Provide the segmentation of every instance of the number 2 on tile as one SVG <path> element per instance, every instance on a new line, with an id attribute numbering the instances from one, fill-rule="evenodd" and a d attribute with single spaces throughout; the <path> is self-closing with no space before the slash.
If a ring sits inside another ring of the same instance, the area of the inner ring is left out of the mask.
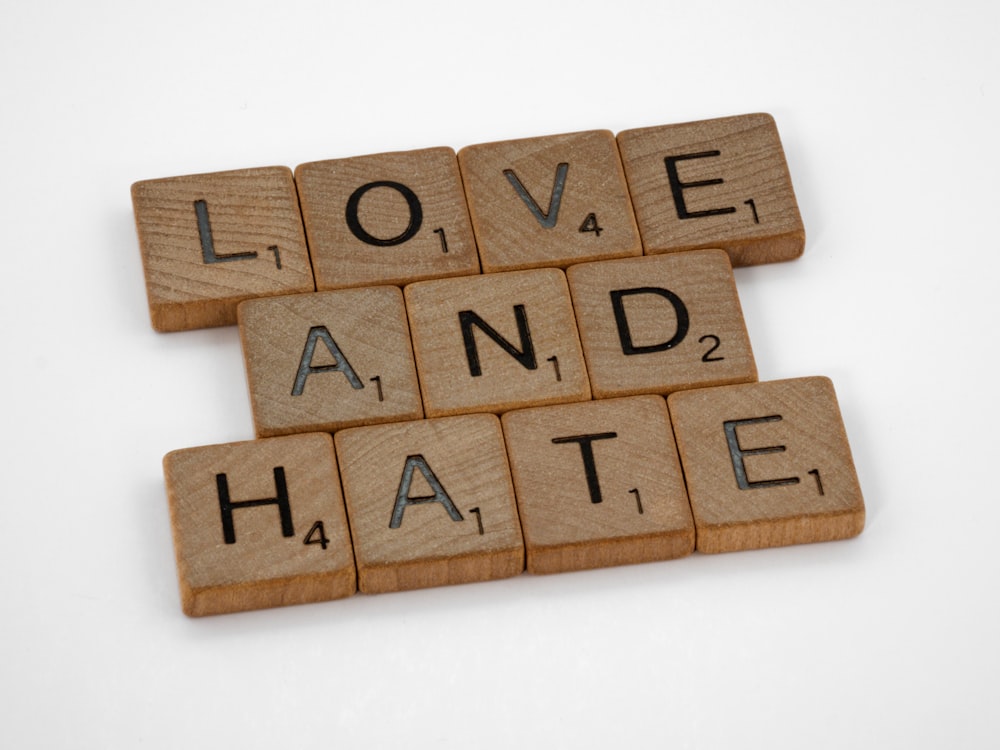
<path id="1" fill-rule="evenodd" d="M 708 341 L 714 342 L 706 352 L 705 351 L 700 361 L 709 362 L 723 361 L 725 358 L 721 356 L 710 356 L 718 349 L 721 344 L 719 337 L 714 335 L 708 334 L 699 338 L 699 344 Z"/>

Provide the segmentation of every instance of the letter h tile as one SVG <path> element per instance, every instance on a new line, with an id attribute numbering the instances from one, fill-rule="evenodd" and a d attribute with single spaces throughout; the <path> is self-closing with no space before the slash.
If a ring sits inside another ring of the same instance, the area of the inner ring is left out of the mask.
<path id="1" fill-rule="evenodd" d="M 325 434 L 309 434 L 185 449 L 166 454 L 164 467 L 183 609 L 187 615 L 200 616 L 350 597 L 357 589 L 354 559 L 331 437 Z"/>

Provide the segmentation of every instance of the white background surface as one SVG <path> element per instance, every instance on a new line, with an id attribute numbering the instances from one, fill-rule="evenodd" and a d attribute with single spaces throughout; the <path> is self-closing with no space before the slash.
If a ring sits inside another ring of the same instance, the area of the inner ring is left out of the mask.
<path id="1" fill-rule="evenodd" d="M 789 748 L 988 747 L 997 743 L 998 649 L 997 330 L 997 213 L 1000 124 L 1000 6 L 992 2 L 680 3 L 439 3 L 5 3 L 0 13 L 0 421 L 0 746 L 7 748 L 352 747 L 596 747 Z M 600 128 L 617 130 L 766 110 L 778 121 L 807 233 L 806 254 L 796 262 L 738 270 L 737 280 L 762 379 L 827 374 L 837 387 L 868 510 L 868 528 L 852 541 L 464 586 L 193 620 L 180 611 L 160 460 L 171 449 L 252 438 L 252 425 L 236 329 L 158 335 L 150 328 L 128 189 L 133 180 L 229 169 Z"/>

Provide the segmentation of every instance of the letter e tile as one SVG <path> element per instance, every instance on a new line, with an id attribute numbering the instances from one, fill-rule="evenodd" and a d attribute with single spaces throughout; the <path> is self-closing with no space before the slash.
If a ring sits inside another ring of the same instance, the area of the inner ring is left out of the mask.
<path id="1" fill-rule="evenodd" d="M 729 253 L 734 267 L 794 259 L 803 253 L 805 234 L 780 138 L 773 118 L 767 114 L 749 114 L 697 122 L 629 130 L 618 134 L 618 143 L 646 255 L 703 248 L 723 248 Z"/>
<path id="2" fill-rule="evenodd" d="M 354 560 L 331 437 L 326 434 L 309 434 L 185 449 L 167 453 L 163 462 L 172 525 L 183 611 L 190 616 L 200 616 L 343 598 L 357 591 Z"/>
<path id="3" fill-rule="evenodd" d="M 525 542 L 528 573 L 550 573 L 677 558 L 692 553 L 695 542 L 695 531 L 664 398 L 657 396 L 640 396 L 526 409 L 505 413 L 502 419 Z"/>
<path id="4" fill-rule="evenodd" d="M 378 593 L 512 577 L 524 570 L 524 549 L 499 419 L 495 416 L 483 414 L 346 429 L 336 434 L 335 439 L 358 568 L 359 589 L 364 593 Z"/>
<path id="5" fill-rule="evenodd" d="M 712 553 L 842 539 L 858 535 L 864 527 L 865 507 L 833 385 L 827 377 L 811 377 L 677 392 L 667 398 L 697 530 L 697 550 Z"/>

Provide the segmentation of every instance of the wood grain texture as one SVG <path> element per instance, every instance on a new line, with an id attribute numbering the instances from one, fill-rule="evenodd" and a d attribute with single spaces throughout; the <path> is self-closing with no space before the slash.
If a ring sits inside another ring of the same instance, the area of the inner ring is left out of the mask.
<path id="1" fill-rule="evenodd" d="M 237 303 L 249 298 L 314 291 L 312 272 L 291 171 L 285 167 L 266 167 L 134 182 L 131 190 L 140 249 L 144 267 L 151 323 L 157 331 L 176 331 L 235 324 Z"/>
<path id="2" fill-rule="evenodd" d="M 669 396 L 668 402 L 697 531 L 697 550 L 704 552 L 724 552 L 850 538 L 862 532 L 865 518 L 864 503 L 833 385 L 827 377 L 811 377 L 679 392 Z"/>
<path id="3" fill-rule="evenodd" d="M 565 267 L 574 262 L 641 255 L 642 248 L 614 136 L 610 131 L 600 130 L 473 145 L 462 149 L 458 156 L 484 273 L 541 267 Z"/>
<path id="4" fill-rule="evenodd" d="M 492 415 L 473 415 L 349 429 L 339 432 L 335 438 L 358 567 L 359 587 L 363 593 L 378 593 L 511 577 L 523 571 L 525 555 L 499 419 Z"/>
<path id="5" fill-rule="evenodd" d="M 503 415 L 502 420 L 525 542 L 528 573 L 551 573 L 670 559 L 691 554 L 695 544 L 695 531 L 665 401 L 659 396 L 640 396 L 512 411 Z"/>
<path id="6" fill-rule="evenodd" d="M 239 308 L 239 323 L 256 434 L 260 437 L 303 432 L 334 431 L 346 427 L 422 418 L 423 412 L 402 293 L 397 286 L 379 286 L 245 301 Z"/>
<path id="7" fill-rule="evenodd" d="M 729 259 L 723 250 L 706 250 L 577 265 L 568 269 L 567 274 L 594 398 L 602 398 L 647 393 L 667 394 L 682 389 L 755 381 L 758 375 Z"/>
<path id="8" fill-rule="evenodd" d="M 405 287 L 404 292 L 426 416 L 430 417 L 473 412 L 501 412 L 514 408 L 589 399 L 590 390 L 565 276 L 559 269 L 542 269 L 414 283 Z M 510 347 L 509 351 L 485 331 L 487 326 Z"/>
<path id="9" fill-rule="evenodd" d="M 387 153 L 307 163 L 296 167 L 295 174 L 318 290 L 372 285 L 402 284 L 421 279 L 476 274 L 481 270 L 454 149 L 441 147 L 414 151 Z"/>
<path id="10" fill-rule="evenodd" d="M 629 130 L 618 133 L 618 143 L 646 255 L 703 248 L 723 248 L 729 253 L 734 267 L 794 259 L 804 251 L 805 234 L 781 142 L 772 116 L 765 114 L 750 114 L 697 122 Z"/>
<path id="11" fill-rule="evenodd" d="M 351 595 L 357 590 L 354 560 L 332 441 L 327 434 L 311 434 L 185 449 L 168 453 L 163 460 L 173 532 L 183 610 L 188 615 L 199 616 L 335 599 Z M 238 504 L 253 500 L 278 500 L 282 496 L 278 468 L 285 485 L 288 516 L 285 524 L 279 502 L 251 506 Z M 222 505 L 222 493 L 227 491 L 231 505 L 228 515 Z M 226 518 L 231 519 L 230 543 L 226 543 Z M 220 488 L 218 476 L 224 474 L 225 490 Z M 321 522 L 323 543 L 317 522 Z"/>

